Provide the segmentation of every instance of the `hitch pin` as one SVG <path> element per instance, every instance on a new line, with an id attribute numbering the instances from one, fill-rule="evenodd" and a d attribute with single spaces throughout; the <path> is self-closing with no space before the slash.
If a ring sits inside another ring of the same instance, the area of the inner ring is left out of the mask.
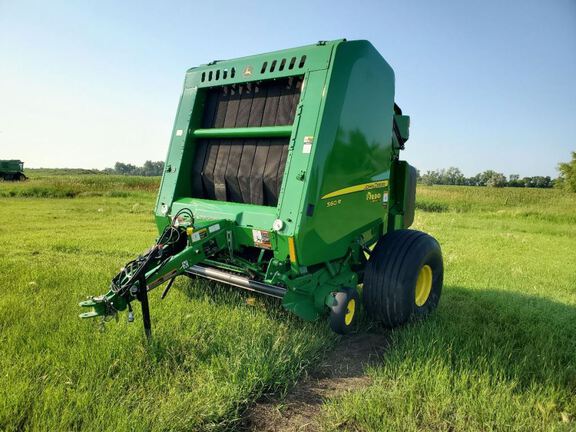
<path id="1" fill-rule="evenodd" d="M 130 303 L 128 303 L 128 311 L 129 309 L 128 318 L 128 322 L 130 323 L 134 322 L 134 314 Z"/>

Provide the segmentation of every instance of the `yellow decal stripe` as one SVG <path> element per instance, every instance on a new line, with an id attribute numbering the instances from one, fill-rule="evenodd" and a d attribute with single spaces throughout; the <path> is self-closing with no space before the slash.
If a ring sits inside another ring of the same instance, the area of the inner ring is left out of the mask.
<path id="1" fill-rule="evenodd" d="M 323 196 L 321 199 L 326 199 L 348 194 L 356 192 L 374 189 L 378 188 L 382 188 L 388 186 L 388 180 L 382 180 L 384 181 L 379 181 L 367 183 L 362 184 L 348 187 L 334 191 Z"/>
<path id="2" fill-rule="evenodd" d="M 288 238 L 289 250 L 290 260 L 292 263 L 296 263 L 296 259 L 295 244 L 293 236 Z"/>

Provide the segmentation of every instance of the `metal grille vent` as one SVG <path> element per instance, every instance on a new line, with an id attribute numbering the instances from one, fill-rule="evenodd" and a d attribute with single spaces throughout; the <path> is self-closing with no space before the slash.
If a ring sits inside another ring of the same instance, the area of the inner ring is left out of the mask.
<path id="1" fill-rule="evenodd" d="M 279 63 L 278 60 L 274 60 L 270 63 L 270 67 L 268 69 L 268 62 L 263 62 L 260 72 L 262 74 L 266 73 L 266 72 L 282 71 L 286 69 L 293 70 L 296 66 L 297 57 L 292 57 L 287 64 L 287 58 L 282 58 Z M 299 62 L 297 66 L 299 70 L 304 67 L 306 60 L 306 54 L 300 57 Z"/>
<path id="2" fill-rule="evenodd" d="M 221 79 L 227 79 L 229 75 L 229 78 L 234 78 L 236 74 L 236 70 L 233 66 L 230 70 L 226 69 L 218 69 L 202 72 L 201 77 L 201 82 L 212 81 L 218 81 Z"/>
<path id="3" fill-rule="evenodd" d="M 269 63 L 267 61 L 263 62 L 260 70 L 260 74 L 264 74 L 267 72 L 271 73 L 277 71 L 291 70 L 303 68 L 306 62 L 306 55 L 302 55 L 299 59 L 295 56 L 290 58 L 289 61 L 284 57 L 280 61 L 274 60 Z M 208 82 L 224 80 L 229 77 L 233 79 L 236 75 L 236 70 L 233 66 L 230 70 L 226 69 L 215 69 L 202 72 L 201 77 L 201 82 Z"/>

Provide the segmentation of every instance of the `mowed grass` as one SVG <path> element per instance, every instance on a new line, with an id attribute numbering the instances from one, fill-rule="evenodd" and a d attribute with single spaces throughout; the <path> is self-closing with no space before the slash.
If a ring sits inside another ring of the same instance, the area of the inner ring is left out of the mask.
<path id="1" fill-rule="evenodd" d="M 89 295 L 104 293 L 118 267 L 151 244 L 156 235 L 152 214 L 158 179 L 71 173 L 62 175 L 40 172 L 23 184 L 0 183 L 0 430 L 238 430 L 244 410 L 264 393 L 283 393 L 332 346 L 336 339 L 322 322 L 307 324 L 282 311 L 276 302 L 259 298 L 254 306 L 246 304 L 247 294 L 208 283 L 192 282 L 182 278 L 164 301 L 159 300 L 160 289 L 151 294 L 154 341 L 150 346 L 144 341 L 138 306 L 136 323 L 128 325 L 125 314 L 102 329 L 98 321 L 79 321 L 77 302 Z M 444 294 L 438 310 L 428 320 L 391 331 L 376 329 L 389 335 L 389 346 L 381 363 L 368 370 L 374 382 L 366 388 L 355 389 L 328 400 L 322 413 L 325 430 L 376 431 L 575 430 L 576 418 L 576 195 L 553 190 L 434 187 L 419 187 L 415 228 L 432 233 L 442 244 L 446 269 Z M 60 190 L 73 190 L 62 196 Z"/>
<path id="2" fill-rule="evenodd" d="M 442 246 L 445 263 L 445 287 L 438 311 L 426 321 L 412 324 L 390 332 L 390 346 L 381 365 L 369 369 L 374 383 L 367 388 L 351 391 L 330 400 L 324 408 L 324 424 L 327 430 L 374 431 L 500 431 L 576 430 L 576 195 L 553 190 L 502 189 L 434 186 L 419 188 L 417 217 L 414 228 L 429 232 L 437 238 Z"/>
<path id="3" fill-rule="evenodd" d="M 106 292 L 111 278 L 121 265 L 152 244 L 157 234 L 152 215 L 155 193 L 132 189 L 127 183 L 143 180 L 101 176 L 97 179 L 126 194 L 116 198 L 106 194 L 106 187 L 99 183 L 92 187 L 93 176 L 71 178 L 72 187 L 99 194 L 77 194 L 75 199 L 0 197 L 0 431 L 28 430 L 173 431 L 234 430 L 246 406 L 266 392 L 282 393 L 335 341 L 324 325 L 303 323 L 281 310 L 277 302 L 259 299 L 254 306 L 246 304 L 247 294 L 208 283 L 191 282 L 181 277 L 165 300 L 159 301 L 160 290 L 153 292 L 150 299 L 155 343 L 149 346 L 144 340 L 139 306 L 135 309 L 137 321 L 129 325 L 123 313 L 119 322 L 109 322 L 102 330 L 99 321 L 80 321 L 78 302 L 88 296 Z M 23 184 L 2 183 L 0 190 L 33 190 L 41 182 L 47 189 L 59 188 L 60 177 L 33 179 Z"/>

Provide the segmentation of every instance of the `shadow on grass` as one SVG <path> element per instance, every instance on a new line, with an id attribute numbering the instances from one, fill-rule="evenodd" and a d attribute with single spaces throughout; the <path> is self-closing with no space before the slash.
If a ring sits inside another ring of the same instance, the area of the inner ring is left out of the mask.
<path id="1" fill-rule="evenodd" d="M 439 309 L 425 320 L 407 325 L 389 332 L 390 346 L 383 356 L 381 363 L 370 368 L 368 374 L 374 382 L 361 389 L 331 397 L 321 410 L 321 425 L 328 430 L 450 430 L 459 431 L 508 430 L 572 430 L 576 416 L 576 310 L 574 306 L 545 298 L 492 288 L 474 289 L 457 286 L 446 286 Z M 551 286 L 551 293 L 558 295 Z"/>
<path id="2" fill-rule="evenodd" d="M 189 298 L 197 300 L 208 300 L 220 304 L 224 304 L 232 306 L 245 305 L 250 305 L 260 310 L 265 311 L 270 318 L 294 321 L 296 317 L 284 309 L 281 304 L 281 300 L 251 291 L 206 279 L 191 277 L 189 281 L 179 289 Z"/>
<path id="3" fill-rule="evenodd" d="M 307 372 L 313 379 L 335 378 L 352 378 L 364 376 L 364 367 L 378 363 L 388 345 L 388 332 L 382 332 L 366 319 L 365 315 L 360 310 L 359 323 L 355 332 L 346 336 L 338 336 L 330 332 L 327 318 L 328 314 L 314 322 L 305 324 L 304 321 L 282 307 L 281 300 L 231 286 L 214 282 L 214 281 L 193 278 L 180 289 L 190 299 L 213 302 L 222 305 L 236 307 L 249 304 L 253 307 L 265 313 L 271 319 L 282 321 L 294 329 L 305 325 L 317 327 L 320 332 L 324 331 L 333 338 L 332 349 L 326 353 L 323 361 Z"/>
<path id="4" fill-rule="evenodd" d="M 294 328 L 306 325 L 318 326 L 319 331 L 327 330 L 328 337 L 332 336 L 334 342 L 331 350 L 325 353 L 324 361 L 307 371 L 308 375 L 315 379 L 334 378 L 354 378 L 364 376 L 364 367 L 378 363 L 388 345 L 388 331 L 381 331 L 370 322 L 360 310 L 359 323 L 355 332 L 346 336 L 338 336 L 328 331 L 328 314 L 314 322 L 305 324 L 304 321 L 282 307 L 281 300 L 213 281 L 193 278 L 179 289 L 190 299 L 213 302 L 217 304 L 235 307 L 249 304 L 265 313 L 270 319 L 279 320 Z"/>
<path id="5" fill-rule="evenodd" d="M 496 289 L 477 290 L 454 286 L 446 286 L 439 309 L 427 319 L 407 325 L 392 331 L 374 325 L 363 316 L 357 333 L 338 340 L 334 348 L 340 361 L 331 374 L 333 378 L 362 375 L 365 365 L 375 365 L 375 359 L 382 358 L 385 362 L 384 348 L 392 348 L 407 337 L 413 345 L 403 347 L 404 353 L 418 355 L 420 351 L 438 350 L 455 368 L 468 367 L 483 367 L 517 381 L 522 387 L 535 383 L 554 385 L 576 392 L 576 307 L 544 298 Z M 256 307 L 261 306 L 271 318 L 290 321 L 296 318 L 281 307 L 280 301 L 216 283 L 191 280 L 184 289 L 188 297 L 197 299 L 209 297 L 210 301 L 229 304 L 242 304 L 252 297 L 256 297 Z M 382 348 L 375 346 L 374 334 L 381 335 Z M 319 320 L 316 325 L 325 326 L 325 320 Z M 345 353 L 364 353 L 358 356 Z"/>
<path id="6" fill-rule="evenodd" d="M 479 368 L 493 375 L 516 381 L 521 389 L 535 384 L 563 388 L 571 392 L 576 392 L 576 307 L 547 299 L 504 290 L 488 289 L 479 290 L 452 286 L 446 286 L 439 309 L 429 318 L 394 331 L 393 344 L 403 343 L 402 352 L 406 355 L 424 356 L 431 352 L 450 362 L 453 369 Z"/>
<path id="7" fill-rule="evenodd" d="M 573 403 L 568 395 L 576 393 L 576 307 L 549 299 L 496 289 L 472 289 L 456 286 L 446 286 L 439 309 L 425 320 L 411 323 L 395 330 L 389 330 L 375 325 L 363 315 L 356 334 L 335 338 L 335 343 L 324 354 L 322 360 L 309 366 L 298 383 L 285 395 L 276 393 L 273 386 L 262 393 L 255 404 L 250 404 L 240 421 L 241 429 L 275 430 L 298 413 L 304 413 L 311 418 L 318 416 L 325 400 L 348 390 L 362 391 L 372 383 L 370 368 L 378 377 L 380 368 L 385 367 L 392 374 L 421 369 L 419 374 L 431 373 L 423 365 L 430 361 L 447 366 L 452 373 L 473 378 L 478 371 L 494 380 L 494 385 L 504 382 L 514 383 L 515 391 L 545 392 L 556 395 L 559 410 Z M 256 305 L 266 312 L 270 318 L 283 321 L 296 329 L 300 324 L 298 318 L 282 309 L 280 301 L 216 283 L 192 280 L 181 288 L 189 298 L 236 306 L 244 304 L 248 298 L 256 297 Z M 326 320 L 319 320 L 314 325 L 327 326 Z"/>

